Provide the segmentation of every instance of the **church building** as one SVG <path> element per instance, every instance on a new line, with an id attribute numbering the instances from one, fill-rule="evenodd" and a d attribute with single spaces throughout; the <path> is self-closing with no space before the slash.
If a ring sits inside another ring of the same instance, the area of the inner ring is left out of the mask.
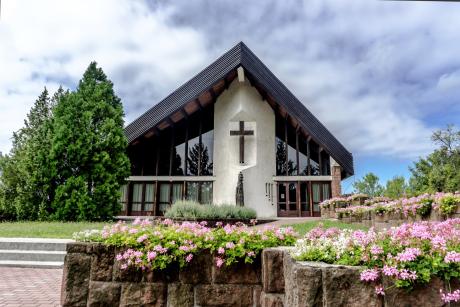
<path id="1" fill-rule="evenodd" d="M 352 155 L 305 106 L 309 101 L 300 102 L 242 41 L 127 126 L 125 132 L 129 142 L 128 153 L 131 163 L 131 175 L 122 190 L 122 215 L 162 215 L 175 201 L 185 199 L 203 203 L 243 205 L 256 210 L 258 217 L 279 217 L 320 216 L 319 203 L 324 200 L 341 195 L 341 180 L 354 174 Z"/>

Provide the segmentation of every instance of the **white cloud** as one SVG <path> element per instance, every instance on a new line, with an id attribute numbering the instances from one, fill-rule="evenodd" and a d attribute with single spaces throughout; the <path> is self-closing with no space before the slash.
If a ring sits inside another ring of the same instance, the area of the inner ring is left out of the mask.
<path id="1" fill-rule="evenodd" d="M 54 91 L 61 82 L 67 87 L 74 88 L 90 61 L 96 60 L 114 82 L 116 91 L 123 99 L 127 113 L 127 121 L 131 120 L 153 104 L 187 76 L 191 75 L 198 66 L 205 65 L 207 58 L 202 35 L 196 30 L 186 26 L 180 27 L 168 25 L 169 10 L 151 12 L 143 1 L 27 1 L 7 0 L 2 2 L 2 19 L 0 23 L 0 111 L 0 151 L 7 152 L 11 146 L 10 139 L 13 131 L 21 127 L 27 112 L 45 85 Z"/>
<path id="2" fill-rule="evenodd" d="M 198 1 L 178 0 L 173 2 L 156 0 L 147 1 L 28 1 L 4 0 L 0 28 L 0 150 L 4 151 L 10 147 L 8 138 L 14 130 L 20 127 L 27 110 L 44 85 L 55 87 L 63 81 L 67 87 L 74 87 L 90 60 L 96 60 L 114 82 L 118 94 L 122 97 L 129 122 L 191 77 L 238 41 L 243 40 L 351 152 L 361 155 L 411 158 L 428 153 L 432 148 L 429 138 L 431 131 L 444 122 L 441 117 L 458 113 L 460 50 L 459 38 L 460 8 L 451 3 L 402 2 L 358 0 L 254 1 L 234 0 L 230 6 L 228 1 Z"/>

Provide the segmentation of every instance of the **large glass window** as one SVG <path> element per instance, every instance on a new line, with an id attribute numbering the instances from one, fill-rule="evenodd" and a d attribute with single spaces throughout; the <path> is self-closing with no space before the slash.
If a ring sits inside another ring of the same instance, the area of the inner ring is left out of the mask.
<path id="1" fill-rule="evenodd" d="M 158 176 L 169 176 L 170 162 L 171 141 L 172 135 L 172 128 L 168 128 L 161 132 L 161 133 L 158 144 L 159 155 L 158 172 Z"/>
<path id="2" fill-rule="evenodd" d="M 212 182 L 187 182 L 187 200 L 198 202 L 202 204 L 208 204 L 212 203 L 213 199 Z"/>
<path id="3" fill-rule="evenodd" d="M 160 183 L 159 194 L 159 210 L 162 216 L 169 207 L 171 203 L 170 198 L 170 184 L 168 183 Z"/>
<path id="4" fill-rule="evenodd" d="M 186 135 L 187 123 L 183 122 L 182 123 L 174 127 L 174 142 L 172 158 L 173 159 L 172 166 L 171 175 L 185 175 L 185 161 L 186 139 Z"/>
<path id="5" fill-rule="evenodd" d="M 321 175 L 331 175 L 330 170 L 330 158 L 328 154 L 324 151 L 322 151 L 321 154 Z"/>
<path id="6" fill-rule="evenodd" d="M 145 184 L 145 193 L 144 206 L 143 211 L 153 211 L 153 209 L 155 201 L 155 184 L 150 183 L 146 183 L 148 184 Z"/>
<path id="7" fill-rule="evenodd" d="M 309 142 L 310 152 L 310 161 L 311 175 L 320 175 L 319 162 L 319 147 L 315 142 L 311 141 Z"/>
<path id="8" fill-rule="evenodd" d="M 303 138 L 304 137 L 299 136 L 299 175 L 304 176 L 305 176 L 309 175 L 308 164 L 308 145 L 309 147 L 308 141 Z"/>
<path id="9" fill-rule="evenodd" d="M 125 212 L 127 208 L 128 198 L 129 193 L 128 192 L 128 186 L 127 184 L 120 186 L 120 203 L 122 208 L 120 209 L 124 212 Z"/>
<path id="10" fill-rule="evenodd" d="M 142 190 L 143 184 L 138 183 L 134 183 L 132 186 L 132 211 L 141 211 L 142 209 Z"/>

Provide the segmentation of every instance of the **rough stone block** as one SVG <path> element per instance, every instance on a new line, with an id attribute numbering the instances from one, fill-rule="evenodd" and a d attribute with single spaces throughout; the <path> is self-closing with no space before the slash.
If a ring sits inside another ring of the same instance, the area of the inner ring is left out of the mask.
<path id="1" fill-rule="evenodd" d="M 194 295 L 193 284 L 170 283 L 172 284 L 168 284 L 167 297 L 167 307 L 194 307 Z"/>
<path id="2" fill-rule="evenodd" d="M 285 304 L 290 307 L 311 306 L 322 306 L 323 297 L 322 278 L 322 269 L 320 264 L 313 262 L 296 262 L 286 253 L 284 257 L 285 285 Z"/>
<path id="3" fill-rule="evenodd" d="M 66 250 L 67 254 L 74 253 L 80 253 L 84 254 L 90 252 L 92 243 L 78 242 L 71 242 L 66 244 Z"/>
<path id="4" fill-rule="evenodd" d="M 219 285 L 213 284 L 215 285 L 197 285 L 195 288 L 195 299 L 196 297 L 195 305 L 202 306 L 217 306 L 234 307 L 253 306 L 253 290 L 251 286 L 245 285 Z"/>
<path id="5" fill-rule="evenodd" d="M 439 278 L 433 278 L 429 284 L 421 286 L 416 287 L 411 291 L 409 292 L 406 290 L 393 287 L 389 287 L 394 283 L 389 279 L 384 277 L 383 283 L 386 289 L 384 299 L 384 307 L 400 307 L 419 306 L 423 306 L 438 307 L 445 306 L 441 299 L 439 290 L 445 287 L 443 283 Z"/>
<path id="6" fill-rule="evenodd" d="M 370 285 L 360 282 L 360 272 L 362 269 L 358 267 L 319 264 L 322 268 L 323 306 L 330 307 L 336 306 L 359 307 L 365 306 L 370 307 L 380 307 L 382 304 L 381 298 L 376 295 L 374 287 Z"/>
<path id="7" fill-rule="evenodd" d="M 142 281 L 151 283 L 162 282 L 164 283 L 177 282 L 179 278 L 179 266 L 177 265 L 172 265 L 167 268 L 162 270 L 147 270 L 143 272 L 142 273 Z"/>
<path id="8" fill-rule="evenodd" d="M 86 306 L 87 302 L 91 262 L 91 256 L 86 254 L 78 253 L 70 253 L 65 256 L 65 262 L 63 270 L 63 278 L 61 288 L 61 306 Z"/>
<path id="9" fill-rule="evenodd" d="M 129 267 L 126 269 L 121 269 L 121 265 L 119 261 L 114 261 L 112 276 L 112 280 L 114 281 L 121 282 L 139 282 L 141 281 L 143 276 L 143 272 L 139 269 L 134 267 Z"/>
<path id="10" fill-rule="evenodd" d="M 115 251 L 114 247 L 107 246 L 102 244 L 94 244 L 91 249 L 93 255 L 92 260 L 91 271 L 90 275 L 92 281 L 110 281 L 112 280 L 114 260 L 115 258 Z"/>
<path id="11" fill-rule="evenodd" d="M 212 282 L 220 284 L 261 284 L 261 261 L 259 255 L 252 264 L 247 264 L 242 261 L 236 263 L 229 266 L 224 265 L 219 268 L 214 265 L 212 272 Z"/>
<path id="12" fill-rule="evenodd" d="M 279 294 L 269 293 L 262 292 L 261 294 L 260 301 L 261 307 L 284 307 L 284 296 L 283 294 Z"/>
<path id="13" fill-rule="evenodd" d="M 271 248 L 263 250 L 262 255 L 262 273 L 263 291 L 266 293 L 280 293 L 284 292 L 284 271 L 283 264 L 284 254 L 284 250 L 277 248 Z"/>
<path id="14" fill-rule="evenodd" d="M 212 277 L 212 270 L 214 265 L 212 256 L 209 252 L 204 252 L 197 255 L 196 254 L 190 264 L 180 269 L 179 274 L 179 281 L 183 283 L 194 284 L 207 284 L 211 283 Z"/>
<path id="15" fill-rule="evenodd" d="M 118 283 L 109 282 L 91 281 L 87 306 L 90 307 L 105 307 L 118 306 L 120 302 L 121 285 Z"/>
<path id="16" fill-rule="evenodd" d="M 125 283 L 122 287 L 120 302 L 120 307 L 129 306 L 166 306 L 167 302 L 167 289 L 166 284 L 160 283 Z"/>
<path id="17" fill-rule="evenodd" d="M 262 287 L 260 286 L 253 286 L 253 297 L 254 307 L 261 307 L 261 301 L 260 299 L 262 291 Z"/>

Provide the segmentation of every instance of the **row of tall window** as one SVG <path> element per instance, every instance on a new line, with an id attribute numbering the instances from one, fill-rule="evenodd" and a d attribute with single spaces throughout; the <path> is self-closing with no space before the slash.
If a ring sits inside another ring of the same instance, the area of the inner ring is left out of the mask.
<path id="1" fill-rule="evenodd" d="M 132 182 L 121 187 L 121 197 L 120 201 L 122 206 L 122 211 L 125 213 L 129 205 L 131 214 L 150 215 L 155 212 L 158 215 L 163 215 L 166 210 L 176 201 L 185 199 L 195 201 L 204 204 L 212 203 L 213 194 L 212 193 L 212 182 L 198 182 Z M 129 196 L 131 191 L 131 198 Z"/>
<path id="2" fill-rule="evenodd" d="M 330 157 L 325 151 L 321 151 L 319 145 L 315 142 L 311 140 L 309 141 L 300 134 L 284 119 L 277 115 L 276 120 L 276 139 L 275 143 L 276 149 L 276 175 L 281 176 L 305 176 L 330 175 Z"/>
<path id="3" fill-rule="evenodd" d="M 173 126 L 161 131 L 160 136 L 155 136 L 142 142 L 139 145 L 130 147 L 129 155 L 131 160 L 132 168 L 132 175 L 155 176 L 182 176 L 186 175 L 195 176 L 209 176 L 213 174 L 213 171 L 214 107 L 210 106 L 190 116 L 187 120 L 183 120 Z"/>

